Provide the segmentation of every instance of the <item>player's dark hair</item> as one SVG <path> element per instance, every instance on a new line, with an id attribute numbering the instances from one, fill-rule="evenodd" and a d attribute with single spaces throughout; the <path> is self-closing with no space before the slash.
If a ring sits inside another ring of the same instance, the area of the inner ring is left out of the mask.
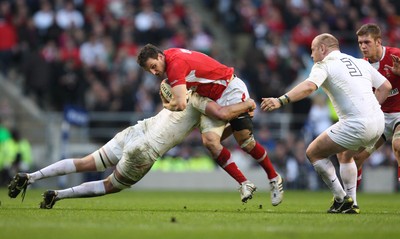
<path id="1" fill-rule="evenodd" d="M 368 23 L 361 26 L 360 28 L 356 33 L 357 36 L 362 36 L 369 35 L 374 39 L 380 39 L 381 37 L 381 31 L 380 27 L 376 24 L 372 23 Z"/>
<path id="2" fill-rule="evenodd" d="M 159 53 L 162 54 L 164 54 L 162 50 L 151 44 L 146 44 L 140 51 L 137 58 L 137 62 L 141 67 L 145 67 L 145 64 L 149 58 L 157 59 Z"/>

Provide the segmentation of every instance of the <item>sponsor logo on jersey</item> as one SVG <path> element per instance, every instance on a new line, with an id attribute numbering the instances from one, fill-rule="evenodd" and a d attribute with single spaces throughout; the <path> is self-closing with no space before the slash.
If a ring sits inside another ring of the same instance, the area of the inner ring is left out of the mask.
<path id="1" fill-rule="evenodd" d="M 394 88 L 396 89 L 392 89 L 390 92 L 388 97 L 389 97 L 399 94 L 399 92 L 398 88 Z"/>

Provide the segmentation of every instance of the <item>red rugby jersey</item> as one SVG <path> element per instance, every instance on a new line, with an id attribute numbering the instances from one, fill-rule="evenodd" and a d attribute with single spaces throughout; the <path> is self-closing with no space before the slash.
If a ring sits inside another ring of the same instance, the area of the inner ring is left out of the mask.
<path id="1" fill-rule="evenodd" d="M 172 87 L 182 84 L 186 84 L 187 88 L 196 91 L 199 95 L 207 97 L 213 100 L 218 100 L 229 83 L 234 71 L 232 67 L 225 66 L 214 59 L 202 53 L 179 48 L 171 48 L 164 51 L 166 64 L 166 72 L 169 82 Z"/>
<path id="2" fill-rule="evenodd" d="M 378 68 L 377 70 L 384 76 L 389 80 L 392 85 L 392 89 L 389 96 L 386 100 L 382 105 L 381 108 L 383 112 L 388 113 L 400 112 L 400 96 L 399 92 L 400 86 L 400 76 L 398 76 L 394 74 L 389 69 L 385 69 L 385 65 L 393 66 L 393 62 L 391 56 L 392 54 L 400 57 L 400 50 L 399 48 L 389 47 L 385 47 L 384 54 L 383 58 L 379 61 L 379 66 L 374 64 L 373 65 Z"/>

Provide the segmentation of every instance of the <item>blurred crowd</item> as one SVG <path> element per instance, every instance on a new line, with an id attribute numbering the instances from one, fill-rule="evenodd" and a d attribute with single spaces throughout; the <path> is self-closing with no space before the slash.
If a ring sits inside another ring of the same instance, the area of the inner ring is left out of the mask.
<path id="1" fill-rule="evenodd" d="M 198 0 L 213 17 L 212 24 L 205 24 L 204 16 L 192 6 L 194 1 L 174 0 L 0 0 L 0 73 L 10 80 L 23 79 L 19 84 L 24 95 L 33 99 L 45 111 L 62 111 L 65 105 L 79 106 L 89 111 L 116 112 L 157 112 L 161 106 L 158 94 L 159 80 L 141 70 L 136 61 L 137 52 L 145 43 L 153 43 L 161 48 L 180 47 L 203 52 L 235 68 L 235 72 L 247 83 L 252 97 L 256 99 L 267 96 L 279 96 L 299 78 L 304 78 L 303 74 L 310 66 L 310 45 L 313 38 L 321 32 L 330 32 L 340 39 L 342 51 L 359 56 L 355 32 L 362 23 L 377 22 L 383 30 L 385 45 L 400 46 L 400 1 L 392 0 Z M 304 157 L 305 148 L 310 139 L 335 120 L 326 98 L 304 100 L 282 110 L 290 113 L 309 116 L 292 124 L 292 132 L 301 132 L 279 140 L 272 138 L 269 131 L 273 125 L 256 124 L 256 137 L 268 148 L 280 170 L 287 178 L 306 173 L 310 170 Z M 202 146 L 197 134 L 168 155 L 186 158 L 199 154 L 197 149 Z M 227 42 L 218 43 L 213 33 L 223 29 Z M 307 183 L 292 187 L 312 187 Z M 386 158 L 381 164 L 390 164 L 391 160 Z M 227 57 L 226 48 L 233 57 Z"/>

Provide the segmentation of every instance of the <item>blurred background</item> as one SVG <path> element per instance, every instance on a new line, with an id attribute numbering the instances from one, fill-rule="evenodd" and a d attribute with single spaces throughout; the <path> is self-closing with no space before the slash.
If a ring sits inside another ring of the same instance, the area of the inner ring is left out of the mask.
<path id="1" fill-rule="evenodd" d="M 155 115 L 162 107 L 158 94 L 160 81 L 150 74 L 143 72 L 136 62 L 138 50 L 146 43 L 153 43 L 161 48 L 180 47 L 203 52 L 229 66 L 235 67 L 235 73 L 246 82 L 252 97 L 259 103 L 262 97 L 279 97 L 294 85 L 306 78 L 313 63 L 310 54 L 310 42 L 319 33 L 328 32 L 340 39 L 341 51 L 360 57 L 355 31 L 363 24 L 370 22 L 378 23 L 383 32 L 384 45 L 400 47 L 400 1 L 390 0 L 140 0 L 0 0 L 0 184 L 5 187 L 16 171 L 32 171 L 64 158 L 84 156 L 99 148 L 122 129 L 142 119 Z M 318 91 L 311 97 L 270 113 L 257 111 L 254 118 L 256 139 L 267 148 L 273 164 L 285 179 L 285 189 L 314 190 L 326 189 L 305 156 L 305 150 L 310 141 L 337 120 L 325 93 Z M 236 184 L 219 169 L 202 146 L 199 132 L 195 131 L 182 143 L 157 162 L 150 173 L 136 186 L 146 188 L 189 188 L 222 189 Z M 393 192 L 398 191 L 396 182 L 397 166 L 389 142 L 372 155 L 365 165 L 361 190 Z M 268 184 L 265 175 L 250 157 L 244 154 L 231 138 L 222 143 L 231 150 L 233 158 L 250 179 L 266 189 Z M 49 184 L 64 186 L 107 176 L 107 172 L 65 177 Z"/>

